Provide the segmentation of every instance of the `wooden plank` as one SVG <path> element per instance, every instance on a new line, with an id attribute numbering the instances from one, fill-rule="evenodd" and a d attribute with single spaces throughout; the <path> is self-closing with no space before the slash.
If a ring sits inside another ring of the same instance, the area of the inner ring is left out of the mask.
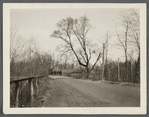
<path id="1" fill-rule="evenodd" d="M 12 79 L 11 78 L 10 83 L 15 83 L 15 107 L 19 107 L 19 99 L 20 85 L 19 87 L 20 81 L 28 80 L 29 86 L 29 88 L 30 92 L 29 90 L 30 96 L 30 101 L 32 102 L 34 99 L 34 92 L 33 79 L 36 78 L 38 78 L 34 80 L 37 80 L 35 82 L 36 92 L 35 92 L 38 96 L 38 92 L 39 88 L 38 90 L 39 79 L 43 79 L 41 78 L 46 76 L 41 76 L 27 77 L 23 77 L 22 75 L 22 79 Z"/>
<path id="2" fill-rule="evenodd" d="M 40 77 L 46 77 L 44 76 L 38 76 L 26 77 L 25 76 L 22 78 L 10 78 L 10 83 L 13 83 L 14 82 L 27 80 Z"/>
<path id="3" fill-rule="evenodd" d="M 35 78 L 37 77 L 25 77 L 21 79 L 20 78 L 16 79 L 10 79 L 10 82 L 14 82 L 26 80 Z"/>

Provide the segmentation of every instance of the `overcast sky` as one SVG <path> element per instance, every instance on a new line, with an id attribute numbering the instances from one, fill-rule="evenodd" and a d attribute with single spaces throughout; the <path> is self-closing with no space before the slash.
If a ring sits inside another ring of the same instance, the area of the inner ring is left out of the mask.
<path id="1" fill-rule="evenodd" d="M 102 47 L 101 43 L 97 40 L 102 39 L 101 36 L 104 36 L 108 29 L 111 33 L 115 33 L 115 28 L 118 18 L 120 14 L 123 9 L 97 8 L 93 9 L 93 8 L 84 9 L 86 8 L 82 9 L 23 9 L 16 9 L 11 10 L 10 15 L 10 20 L 11 26 L 16 26 L 18 31 L 18 34 L 22 36 L 24 38 L 29 40 L 30 36 L 37 37 L 36 39 L 39 44 L 41 50 L 44 51 L 49 51 L 54 52 L 56 48 L 56 47 L 62 42 L 49 36 L 57 29 L 56 27 L 56 23 L 63 18 L 65 18 L 69 16 L 73 18 L 78 18 L 84 15 L 86 15 L 87 16 L 92 27 L 89 33 L 88 34 L 88 38 L 92 39 L 93 41 L 94 42 L 99 44 L 99 47 Z M 124 52 L 120 50 L 115 46 L 113 45 L 117 40 L 116 36 L 113 36 L 113 37 L 110 42 L 109 52 L 108 57 L 113 59 L 111 60 L 117 60 L 119 56 L 121 60 L 124 58 Z"/>

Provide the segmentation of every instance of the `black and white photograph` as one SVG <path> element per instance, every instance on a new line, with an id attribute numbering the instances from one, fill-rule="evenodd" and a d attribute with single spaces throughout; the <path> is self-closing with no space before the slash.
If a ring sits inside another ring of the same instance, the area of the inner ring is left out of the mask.
<path id="1" fill-rule="evenodd" d="M 45 3 L 5 3 L 3 6 L 3 84 L 4 88 L 3 93 L 3 112 L 7 114 L 146 114 L 146 88 L 147 90 L 146 74 L 146 4 L 101 4 L 97 3 L 93 4 L 82 3 L 78 4 L 70 3 L 66 4 L 62 3 L 57 4 Z"/>

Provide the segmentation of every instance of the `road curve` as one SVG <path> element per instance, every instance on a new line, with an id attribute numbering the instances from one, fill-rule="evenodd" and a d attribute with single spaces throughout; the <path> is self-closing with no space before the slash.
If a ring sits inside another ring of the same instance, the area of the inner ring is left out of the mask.
<path id="1" fill-rule="evenodd" d="M 98 81 L 96 82 L 85 80 L 71 78 L 58 76 L 56 77 L 57 76 L 54 77 L 50 76 L 51 79 L 47 80 L 48 88 L 44 90 L 47 92 L 44 95 L 44 97 L 46 97 L 44 104 L 45 107 L 139 107 L 140 105 L 140 90 L 137 88 L 132 87 L 128 86 L 123 86 L 114 84 L 110 84 Z"/>

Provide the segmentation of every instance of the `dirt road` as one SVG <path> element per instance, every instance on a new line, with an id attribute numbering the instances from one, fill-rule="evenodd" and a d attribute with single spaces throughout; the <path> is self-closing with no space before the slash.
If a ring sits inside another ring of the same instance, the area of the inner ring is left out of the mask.
<path id="1" fill-rule="evenodd" d="M 136 107 L 140 106 L 140 90 L 137 88 L 132 87 L 128 86 L 123 86 L 114 84 L 110 84 L 98 81 L 94 82 L 93 81 L 83 80 L 65 77 L 58 77 L 54 76 L 48 79 L 47 79 L 44 85 L 44 89 L 43 87 L 42 90 L 39 91 L 42 93 L 42 106 L 45 107 Z"/>

